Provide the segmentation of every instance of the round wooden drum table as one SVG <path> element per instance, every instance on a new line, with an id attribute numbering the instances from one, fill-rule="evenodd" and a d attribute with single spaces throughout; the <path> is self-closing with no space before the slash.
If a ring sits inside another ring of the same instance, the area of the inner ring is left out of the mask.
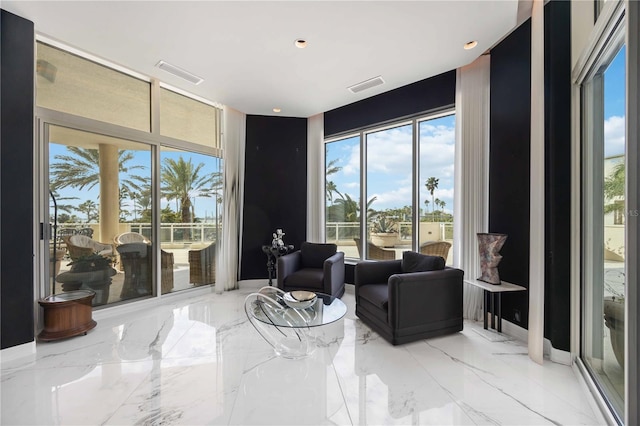
<path id="1" fill-rule="evenodd" d="M 47 341 L 61 339 L 82 334 L 95 327 L 96 323 L 92 318 L 92 300 L 95 296 L 95 292 L 88 290 L 77 290 L 49 296 L 38 301 L 44 310 L 44 329 L 38 336 L 38 340 Z"/>

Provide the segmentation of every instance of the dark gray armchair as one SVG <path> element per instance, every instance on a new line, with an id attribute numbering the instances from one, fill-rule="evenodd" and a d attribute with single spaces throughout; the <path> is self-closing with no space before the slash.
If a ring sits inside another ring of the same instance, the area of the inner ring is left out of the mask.
<path id="1" fill-rule="evenodd" d="M 355 268 L 356 315 L 366 324 L 394 345 L 461 331 L 463 327 L 463 270 L 445 267 L 444 260 L 440 257 L 422 255 L 414 252 L 405 252 L 402 260 L 396 260 L 358 263 Z"/>
<path id="2" fill-rule="evenodd" d="M 305 290 L 324 293 L 340 298 L 345 292 L 344 273 L 344 252 L 337 252 L 336 244 L 323 244 L 304 242 L 298 251 L 279 257 L 277 263 L 277 286 L 284 291 L 299 290 Z"/>

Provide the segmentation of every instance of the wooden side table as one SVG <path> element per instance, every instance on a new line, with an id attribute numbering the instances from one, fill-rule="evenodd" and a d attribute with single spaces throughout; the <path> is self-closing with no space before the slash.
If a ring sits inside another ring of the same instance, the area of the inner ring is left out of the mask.
<path id="1" fill-rule="evenodd" d="M 95 327 L 97 323 L 92 318 L 92 300 L 95 296 L 95 292 L 88 290 L 77 290 L 49 296 L 39 300 L 38 303 L 44 308 L 44 328 L 38 336 L 38 340 L 47 341 L 57 340 L 82 334 Z"/>
<path id="2" fill-rule="evenodd" d="M 502 313 L 501 304 L 501 295 L 505 292 L 524 291 L 528 290 L 525 287 L 503 281 L 499 284 L 492 284 L 474 279 L 468 279 L 463 282 L 483 289 L 483 323 L 484 329 L 488 329 L 487 308 L 490 303 L 491 309 L 491 328 L 496 330 L 496 315 L 497 317 L 497 332 L 501 332 Z M 496 313 L 496 306 L 497 308 L 497 316 Z"/>

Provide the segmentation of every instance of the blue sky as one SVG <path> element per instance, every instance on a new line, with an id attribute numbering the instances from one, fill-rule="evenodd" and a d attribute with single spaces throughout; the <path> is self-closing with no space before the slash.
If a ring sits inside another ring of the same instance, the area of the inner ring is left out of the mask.
<path id="1" fill-rule="evenodd" d="M 401 126 L 373 133 L 367 134 L 367 199 L 377 197 L 371 208 L 378 210 L 401 207 L 412 204 L 412 147 L 411 124 Z M 429 212 L 431 208 L 431 197 L 424 184 L 429 177 L 439 178 L 439 186 L 434 192 L 434 197 L 445 202 L 444 212 L 453 212 L 453 173 L 455 138 L 455 115 L 450 115 L 445 117 L 421 122 L 419 127 L 420 143 L 420 207 L 425 209 L 424 200 L 429 199 Z M 359 200 L 360 182 L 360 161 L 359 136 L 326 144 L 326 162 L 337 159 L 336 167 L 341 167 L 340 171 L 330 176 L 329 180 L 333 181 L 341 193 L 348 194 L 355 200 Z"/>
<path id="2" fill-rule="evenodd" d="M 99 184 L 89 190 L 86 186 L 83 190 L 67 187 L 58 191 L 59 199 L 58 204 L 66 204 L 77 206 L 87 200 L 92 200 L 99 204 Z M 168 158 L 178 159 L 182 155 L 186 162 L 190 157 L 194 164 L 205 163 L 200 175 L 212 173 L 218 170 L 218 159 L 200 154 L 184 152 L 168 151 L 161 151 L 161 159 Z M 214 198 L 197 197 L 196 193 L 192 201 L 195 206 L 196 216 L 201 219 L 208 218 L 212 220 L 215 215 L 215 203 Z M 144 151 L 134 151 L 135 155 L 133 159 L 127 164 L 130 166 L 139 165 L 144 167 L 144 169 L 137 169 L 132 171 L 133 174 L 144 176 L 151 176 L 151 154 L 149 150 Z M 49 144 L 50 160 L 50 165 L 60 161 L 54 158 L 58 155 L 69 155 L 65 145 L 52 142 Z M 123 207 L 131 212 L 129 218 L 133 220 L 133 214 L 134 210 L 132 201 L 128 200 L 124 202 Z M 175 201 L 168 202 L 166 199 L 161 199 L 161 207 L 163 208 L 170 204 L 171 209 L 175 211 L 176 207 Z M 76 211 L 72 214 L 76 214 L 83 222 L 86 218 L 85 214 Z M 67 197 L 76 197 L 79 199 L 59 200 Z M 125 177 L 121 174 L 121 180 Z"/>
<path id="3" fill-rule="evenodd" d="M 605 71 L 604 76 L 604 87 L 605 93 L 604 106 L 605 122 L 604 126 L 605 140 L 605 157 L 607 157 L 624 154 L 625 138 L 625 47 L 622 47 L 612 62 Z"/>

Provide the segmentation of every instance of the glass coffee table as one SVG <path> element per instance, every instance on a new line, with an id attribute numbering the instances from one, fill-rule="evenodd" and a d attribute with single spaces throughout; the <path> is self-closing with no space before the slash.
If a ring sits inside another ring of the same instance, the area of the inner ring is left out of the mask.
<path id="1" fill-rule="evenodd" d="M 245 300 L 245 311 L 248 319 L 258 332 L 274 349 L 275 353 L 279 356 L 287 358 L 301 358 L 312 354 L 316 347 L 316 341 L 317 337 L 314 329 L 340 320 L 346 314 L 347 308 L 341 299 L 322 293 L 316 293 L 317 298 L 306 307 L 290 307 L 285 301 L 285 292 L 275 287 L 268 286 L 261 288 L 258 292 L 248 295 Z"/>

